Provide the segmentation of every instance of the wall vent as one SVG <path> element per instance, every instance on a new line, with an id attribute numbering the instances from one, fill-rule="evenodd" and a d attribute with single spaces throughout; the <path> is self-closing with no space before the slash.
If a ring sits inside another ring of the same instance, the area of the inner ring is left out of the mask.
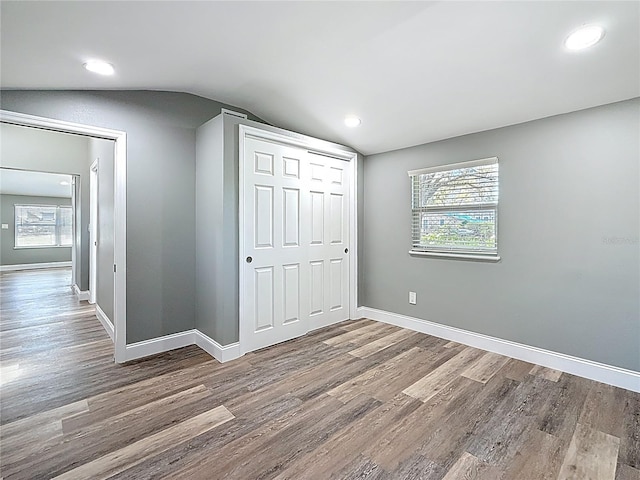
<path id="1" fill-rule="evenodd" d="M 231 115 L 233 116 L 245 119 L 247 119 L 247 115 L 242 113 L 223 108 L 221 110 L 222 115 L 223 114 Z"/>

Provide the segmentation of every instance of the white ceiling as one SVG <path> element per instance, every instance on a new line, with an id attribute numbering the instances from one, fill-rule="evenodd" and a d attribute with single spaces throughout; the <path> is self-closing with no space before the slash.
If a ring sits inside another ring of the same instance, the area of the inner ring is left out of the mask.
<path id="1" fill-rule="evenodd" d="M 0 193 L 4 194 L 34 196 L 58 197 L 71 198 L 71 184 L 72 176 L 66 175 L 0 168 Z M 59 183 L 63 181 L 68 182 L 67 187 Z"/>
<path id="2" fill-rule="evenodd" d="M 570 1 L 544 2 L 495 1 L 489 2 L 185 2 L 1 2 L 1 80 L 3 88 L 64 89 L 151 89 L 189 92 L 247 109 L 275 125 L 350 145 L 366 155 L 581 109 L 640 96 L 640 2 Z M 570 32 L 585 23 L 598 23 L 607 29 L 603 41 L 588 51 L 567 53 L 562 42 Z M 114 63 L 117 75 L 103 78 L 87 72 L 80 65 L 93 57 Z M 350 112 L 362 117 L 361 127 L 347 130 L 341 120 Z"/>

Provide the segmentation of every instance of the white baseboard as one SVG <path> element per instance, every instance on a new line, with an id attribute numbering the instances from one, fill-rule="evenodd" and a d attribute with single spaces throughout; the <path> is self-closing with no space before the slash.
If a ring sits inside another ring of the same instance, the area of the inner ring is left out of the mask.
<path id="1" fill-rule="evenodd" d="M 90 299 L 90 292 L 88 291 L 81 291 L 79 287 L 75 284 L 72 287 L 72 289 L 79 301 L 89 301 Z"/>
<path id="2" fill-rule="evenodd" d="M 95 304 L 95 312 L 98 319 L 110 337 L 113 342 L 114 340 L 114 328 L 113 324 L 98 304 Z"/>
<path id="3" fill-rule="evenodd" d="M 532 363 L 640 393 L 640 372 L 626 369 L 522 344 L 460 329 L 416 318 L 366 307 L 358 307 L 359 316 L 409 329 L 441 338 Z"/>
<path id="4" fill-rule="evenodd" d="M 227 362 L 240 357 L 240 347 L 238 342 L 228 345 L 222 346 L 212 339 L 198 330 L 190 330 L 130 344 L 126 346 L 126 362 L 144 357 L 157 354 L 191 345 L 196 345 L 212 356 L 221 363 Z"/>
<path id="5" fill-rule="evenodd" d="M 0 265 L 0 272 L 11 271 L 31 270 L 38 269 L 54 268 L 67 267 L 71 267 L 72 263 L 70 261 L 66 262 L 59 262 L 37 263 L 26 264 L 6 265 Z"/>
<path id="6" fill-rule="evenodd" d="M 144 357 L 161 353 L 195 344 L 194 343 L 194 330 L 186 331 L 147 340 L 126 345 L 126 362 Z"/>
<path id="7" fill-rule="evenodd" d="M 214 340 L 198 330 L 194 330 L 195 340 L 195 344 L 222 363 L 233 360 L 241 356 L 240 345 L 238 342 L 223 346 L 219 344 Z"/>

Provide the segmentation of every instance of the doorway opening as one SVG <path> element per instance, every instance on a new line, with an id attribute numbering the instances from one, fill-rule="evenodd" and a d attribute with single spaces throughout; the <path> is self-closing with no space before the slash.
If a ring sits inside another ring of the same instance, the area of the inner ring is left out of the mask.
<path id="1" fill-rule="evenodd" d="M 100 303 L 100 281 L 101 273 L 108 274 L 106 284 L 111 284 L 112 300 L 104 305 L 110 305 L 111 312 L 107 315 L 111 319 L 112 329 L 110 333 L 96 307 L 96 314 L 112 337 L 115 347 L 114 356 L 117 363 L 127 362 L 126 347 L 126 133 L 123 132 L 18 113 L 0 110 L 0 126 L 30 127 L 29 129 L 78 135 L 97 142 L 106 141 L 112 146 L 112 180 L 111 189 L 105 189 L 112 199 L 112 219 L 111 226 L 113 254 L 107 263 L 101 262 L 97 254 L 94 272 L 97 280 L 92 290 L 95 296 L 93 300 Z M 76 261 L 80 266 L 74 277 L 75 284 L 81 295 L 86 295 L 85 301 L 92 299 L 89 287 L 89 255 L 89 166 L 88 158 L 85 188 L 82 188 L 82 175 L 78 183 L 77 178 L 73 190 L 76 194 L 76 218 L 81 220 L 74 222 L 73 237 L 78 246 L 84 237 L 87 249 L 74 248 Z M 3 137 L 3 165 L 11 158 L 4 153 L 6 144 Z M 88 212 L 82 217 L 80 207 L 84 201 Z M 99 221 L 99 214 L 97 219 L 93 219 L 96 226 Z M 100 205 L 100 198 L 96 198 L 96 203 Z M 100 247 L 100 237 L 96 241 Z"/>
<path id="2" fill-rule="evenodd" d="M 74 188 L 78 176 L 68 173 L 54 173 L 24 169 L 0 167 L 1 242 L 0 257 L 0 272 L 13 272 L 49 268 L 68 268 L 71 275 L 69 285 L 75 284 L 75 244 L 74 230 L 76 214 Z"/>

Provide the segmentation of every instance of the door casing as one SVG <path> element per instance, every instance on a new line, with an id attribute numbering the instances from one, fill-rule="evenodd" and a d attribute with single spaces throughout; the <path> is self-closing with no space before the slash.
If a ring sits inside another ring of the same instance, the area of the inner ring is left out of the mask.
<path id="1" fill-rule="evenodd" d="M 98 222 L 98 194 L 97 190 L 98 186 L 98 162 L 97 160 L 92 163 L 90 170 L 90 219 L 89 223 L 90 229 L 90 251 L 89 274 L 89 303 L 95 304 L 97 296 L 97 254 Z"/>
<path id="2" fill-rule="evenodd" d="M 245 186 L 244 170 L 245 166 L 245 139 L 250 138 L 303 148 L 311 152 L 341 159 L 349 162 L 350 168 L 350 197 L 349 212 L 350 218 L 349 253 L 349 315 L 351 319 L 355 319 L 357 315 L 358 270 L 357 231 L 358 220 L 357 215 L 357 152 L 336 145 L 322 140 L 297 134 L 286 134 L 269 131 L 245 125 L 239 125 L 239 230 L 239 256 L 238 260 L 239 270 L 239 340 L 240 354 L 243 355 L 249 351 L 244 324 L 251 319 L 245 318 L 245 289 L 246 281 L 244 269 L 245 255 L 244 237 L 242 230 L 245 223 L 245 206 L 244 202 Z"/>

